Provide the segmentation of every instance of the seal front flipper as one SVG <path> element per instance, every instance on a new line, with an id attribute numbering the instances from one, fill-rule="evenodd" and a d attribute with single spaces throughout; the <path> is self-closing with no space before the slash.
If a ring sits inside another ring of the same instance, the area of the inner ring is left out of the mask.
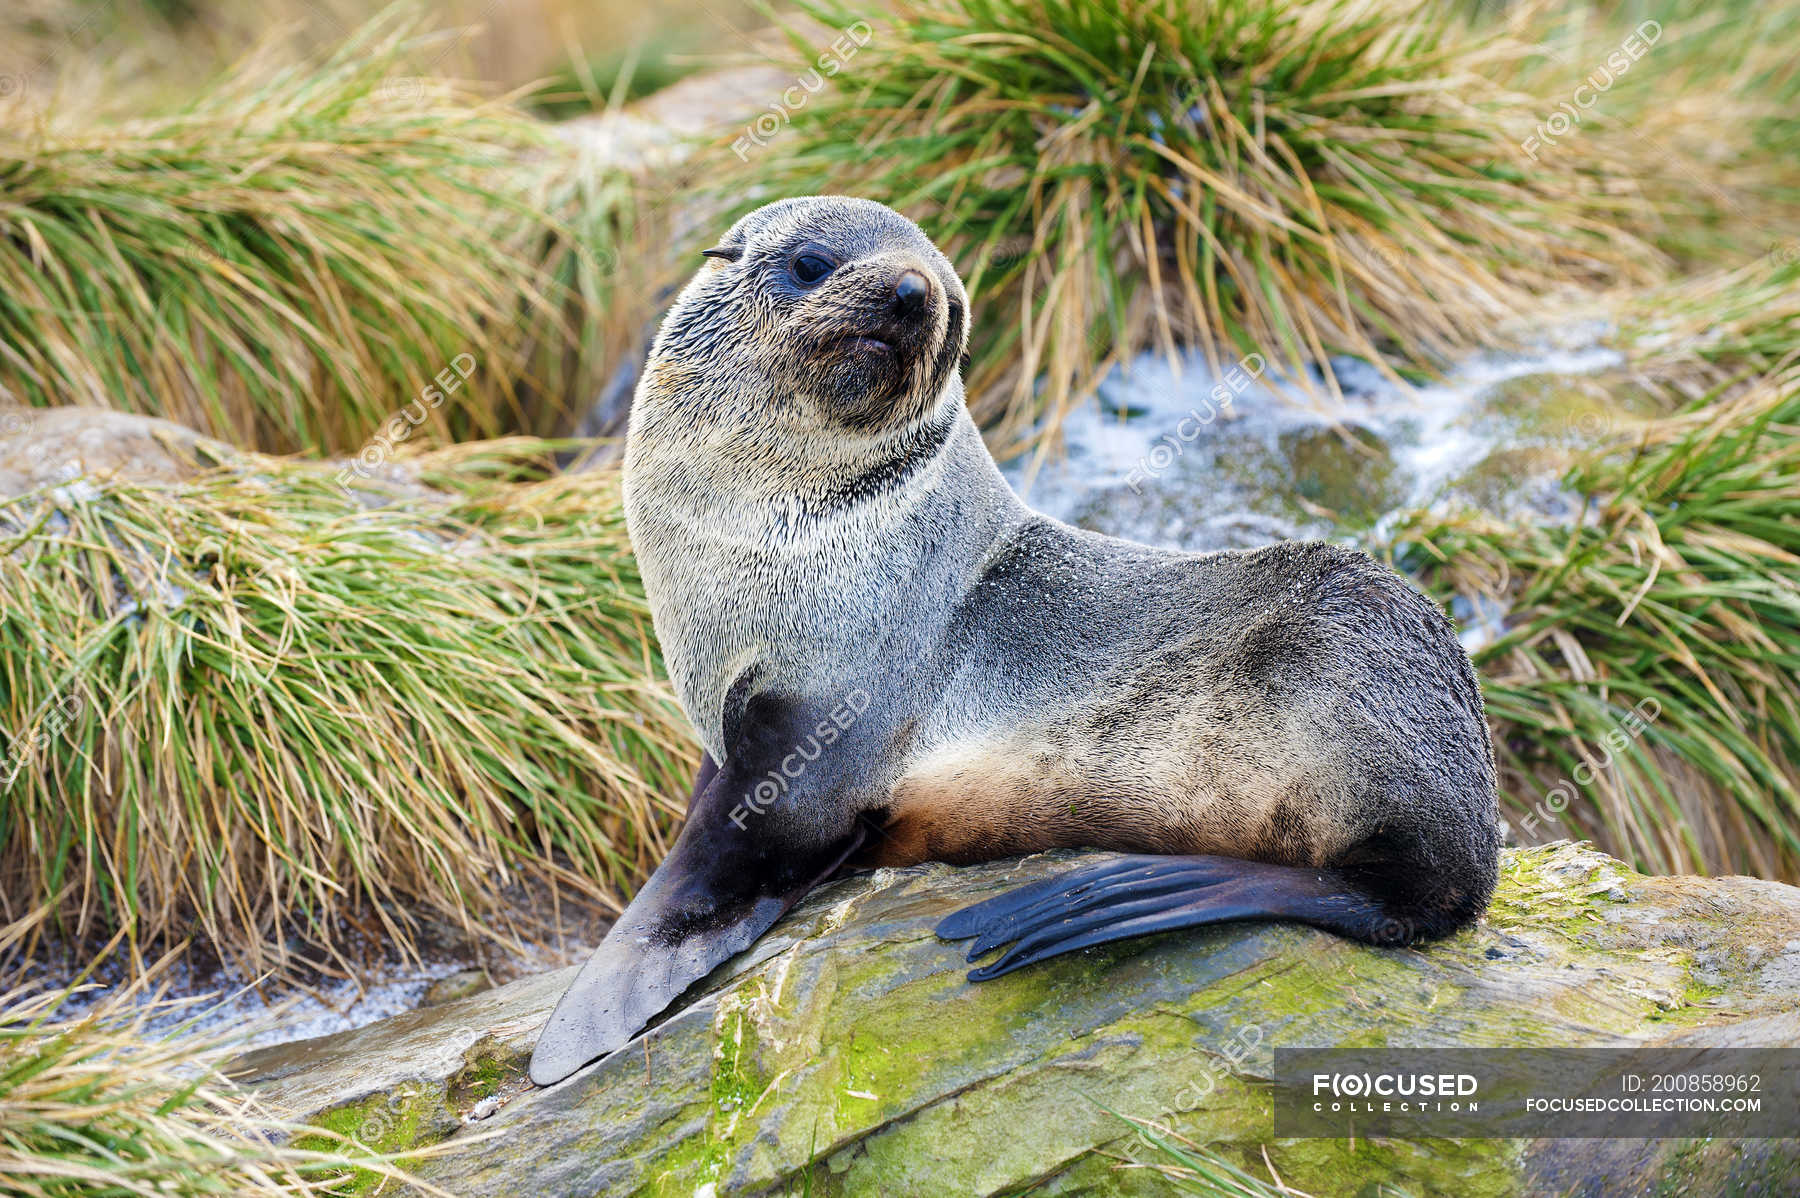
<path id="1" fill-rule="evenodd" d="M 686 809 L 686 815 L 691 816 L 697 804 L 718 773 L 718 767 L 709 753 L 703 752 Z"/>
<path id="2" fill-rule="evenodd" d="M 841 776 L 842 768 L 827 760 L 841 751 L 832 749 L 788 781 L 787 791 L 763 802 L 757 787 L 802 743 L 811 724 L 807 706 L 756 697 L 743 723 L 745 729 L 703 791 L 692 800 L 687 820 L 670 853 L 632 901 L 557 1004 L 534 1049 L 529 1072 L 534 1083 L 548 1086 L 621 1047 L 697 980 L 751 944 L 804 895 L 833 874 L 862 844 L 865 827 L 849 807 L 813 802 Z"/>
<path id="3" fill-rule="evenodd" d="M 964 908 L 941 921 L 935 932 L 945 940 L 975 939 L 966 958 L 971 961 L 999 945 L 1014 942 L 1003 957 L 968 974 L 970 981 L 985 981 L 1043 959 L 1082 948 L 1156 932 L 1238 920 L 1277 919 L 1304 923 L 1375 945 L 1403 945 L 1418 937 L 1440 934 L 1435 921 L 1407 917 L 1393 894 L 1383 894 L 1380 875 L 1361 869 L 1291 867 L 1217 856 L 1134 855 L 1083 867 Z"/>

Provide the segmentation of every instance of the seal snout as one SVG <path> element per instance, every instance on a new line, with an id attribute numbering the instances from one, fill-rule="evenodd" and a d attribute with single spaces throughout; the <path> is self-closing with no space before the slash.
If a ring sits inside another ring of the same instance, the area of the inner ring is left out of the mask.
<path id="1" fill-rule="evenodd" d="M 835 306 L 834 319 L 820 327 L 822 345 L 850 355 L 873 355 L 889 362 L 895 370 L 905 368 L 932 352 L 937 331 L 934 310 L 941 285 L 934 283 L 925 269 L 909 255 L 898 262 L 866 262 L 860 271 L 846 273 L 830 300 Z M 904 380 L 897 375 L 889 380 L 890 390 L 904 385 Z"/>
<path id="2" fill-rule="evenodd" d="M 896 315 L 904 319 L 915 319 L 926 312 L 931 295 L 931 286 L 927 277 L 918 270 L 908 268 L 900 274 L 894 286 L 893 310 Z"/>

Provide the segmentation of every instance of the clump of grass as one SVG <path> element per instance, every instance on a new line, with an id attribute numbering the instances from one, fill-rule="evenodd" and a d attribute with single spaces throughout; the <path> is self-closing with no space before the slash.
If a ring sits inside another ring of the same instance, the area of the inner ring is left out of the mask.
<path id="1" fill-rule="evenodd" d="M 1131 1157 L 1128 1167 L 1151 1171 L 1175 1192 L 1206 1195 L 1210 1198 L 1311 1198 L 1304 1192 L 1290 1187 L 1282 1182 L 1264 1152 L 1264 1164 L 1273 1180 L 1266 1181 L 1247 1172 L 1208 1147 L 1197 1143 L 1166 1126 L 1150 1120 L 1120 1115 L 1107 1109 L 1133 1130 L 1135 1137 L 1148 1151 L 1143 1158 Z"/>
<path id="2" fill-rule="evenodd" d="M 1395 555 L 1444 595 L 1486 595 L 1507 609 L 1506 631 L 1475 651 L 1506 772 L 1502 791 L 1531 839 L 1549 839 L 1575 829 L 1648 871 L 1746 872 L 1789 879 L 1800 872 L 1800 519 L 1800 375 L 1724 387 L 1600 452 L 1569 475 L 1568 486 L 1589 498 L 1589 518 L 1569 528 L 1502 522 L 1475 515 L 1421 517 L 1398 535 Z"/>
<path id="3" fill-rule="evenodd" d="M 1505 19 L 1533 48 L 1506 77 L 1508 84 L 1546 99 L 1535 129 L 1558 111 L 1580 123 L 1536 148 L 1540 157 L 1570 153 L 1615 162 L 1634 180 L 1655 218 L 1640 231 L 1685 270 L 1735 266 L 1800 232 L 1793 215 L 1800 198 L 1800 67 L 1787 49 L 1800 29 L 1800 11 L 1790 4 L 1709 4 L 1699 0 L 1660 0 L 1653 4 L 1532 4 L 1505 6 Z"/>
<path id="4" fill-rule="evenodd" d="M 434 488 L 404 482 L 340 488 L 329 467 L 249 456 L 181 484 L 81 480 L 0 503 L 0 750 L 16 772 L 0 795 L 0 893 L 15 910 L 53 901 L 62 932 L 73 937 L 127 928 L 138 942 L 196 934 L 244 972 L 344 964 L 343 931 L 357 920 L 407 950 L 420 911 L 490 937 L 507 934 L 505 887 L 521 879 L 608 898 L 653 867 L 695 754 L 686 724 L 665 683 L 622 517 L 616 470 L 528 481 L 553 445 L 531 442 L 458 446 L 420 460 Z"/>
<path id="5" fill-rule="evenodd" d="M 151 1024 L 181 1015 L 193 1002 L 173 1002 L 145 994 L 146 979 L 108 994 L 76 1015 L 65 1011 L 81 987 L 46 991 L 13 982 L 0 985 L 0 1191 L 23 1198 L 168 1198 L 224 1194 L 250 1196 L 328 1194 L 350 1175 L 417 1182 L 369 1152 L 326 1133 L 283 1125 L 219 1073 L 229 1042 L 184 1026 L 158 1033 Z M 11 954 L 37 917 L 28 917 L 0 930 L 0 960 Z M 286 1136 L 303 1129 L 328 1148 L 309 1150 L 286 1146 Z"/>
<path id="6" fill-rule="evenodd" d="M 1800 360 L 1800 240 L 1778 242 L 1746 266 L 1695 275 L 1627 298 L 1621 308 L 1619 341 L 1629 355 L 1632 368 L 1644 378 L 1691 401 L 1701 398 L 1722 386 L 1759 376 L 1777 377 Z"/>
<path id="7" fill-rule="evenodd" d="M 0 73 L 35 69 L 27 89 L 42 96 L 68 85 L 118 84 L 101 102 L 134 102 L 146 94 L 188 93 L 196 80 L 233 61 L 277 28 L 295 45 L 317 48 L 336 44 L 349 31 L 395 5 L 395 0 L 134 0 L 17 0 L 0 11 Z M 428 30 L 453 32 L 457 36 L 425 43 L 410 74 L 438 74 L 488 81 L 503 89 L 536 88 L 549 76 L 575 92 L 605 96 L 623 57 L 616 48 L 642 46 L 632 97 L 681 72 L 681 63 L 666 61 L 664 54 L 730 38 L 755 22 L 744 0 L 667 0 L 654 6 L 619 0 L 401 0 L 423 15 Z"/>
<path id="8" fill-rule="evenodd" d="M 633 343 L 652 311 L 648 300 L 667 265 L 656 255 L 634 251 L 652 227 L 646 182 L 609 159 L 610 149 L 577 137 L 559 144 L 546 169 L 530 172 L 523 200 L 527 210 L 551 215 L 526 250 L 536 266 L 540 294 L 550 298 L 557 309 L 555 319 L 539 319 L 527 310 L 520 318 L 520 404 L 527 418 L 516 423 L 526 432 L 566 434 L 580 427 L 585 408 L 600 391 L 605 370 L 616 364 L 620 348 Z"/>
<path id="9" fill-rule="evenodd" d="M 1334 388 L 1327 356 L 1345 353 L 1407 369 L 1431 366 L 1459 347 L 1492 341 L 1496 324 L 1525 307 L 1527 294 L 1596 278 L 1646 278 L 1657 255 L 1618 227 L 1632 197 L 1601 194 L 1616 181 L 1575 154 L 1531 164 L 1517 143 L 1539 103 L 1504 91 L 1490 79 L 1520 49 L 1497 32 L 1474 33 L 1444 6 L 1277 0 L 1079 0 L 902 0 L 867 43 L 752 159 L 761 197 L 810 191 L 846 190 L 885 201 L 920 219 L 958 261 L 983 316 L 970 383 L 977 410 L 1008 446 L 1082 394 L 1108 362 L 1186 342 L 1230 360 L 1253 350 L 1302 380 L 1317 368 Z M 791 31 L 803 84 L 826 39 L 815 29 L 843 30 L 865 14 L 840 0 L 801 0 L 811 26 Z"/>
<path id="10" fill-rule="evenodd" d="M 569 423 L 568 397 L 588 398 L 588 381 L 533 379 L 544 342 L 563 343 L 588 315 L 566 311 L 569 257 L 603 250 L 573 230 L 551 204 L 571 166 L 562 144 L 505 102 L 480 100 L 447 82 L 413 75 L 420 45 L 404 24 L 382 18 L 327 56 L 286 66 L 260 54 L 168 116 L 100 122 L 64 113 L 29 131 L 0 131 L 0 394 L 36 406 L 83 403 L 169 417 L 232 441 L 273 451 L 351 451 L 464 352 L 479 363 L 470 384 L 430 416 L 436 430 L 456 437 L 555 431 Z"/>
<path id="11" fill-rule="evenodd" d="M 531 108 L 551 119 L 564 119 L 608 110 L 628 102 L 644 98 L 689 76 L 698 64 L 692 56 L 697 40 L 692 31 L 662 30 L 634 45 L 616 45 L 600 55 L 576 58 L 534 89 L 528 101 Z"/>

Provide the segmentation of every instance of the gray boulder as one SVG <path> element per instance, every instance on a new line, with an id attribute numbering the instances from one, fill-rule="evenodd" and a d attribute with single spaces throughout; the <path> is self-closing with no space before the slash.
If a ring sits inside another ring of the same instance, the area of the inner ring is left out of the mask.
<path id="1" fill-rule="evenodd" d="M 847 880 L 816 893 L 749 951 L 698 985 L 674 1014 L 626 1049 L 553 1088 L 534 1089 L 524 1076 L 530 1045 L 573 971 L 542 975 L 336 1036 L 248 1053 L 234 1068 L 280 1114 L 321 1124 L 389 1152 L 439 1147 L 407 1166 L 455 1195 L 732 1194 L 904 1195 L 1170 1193 L 1172 1164 L 1125 1117 L 1162 1124 L 1257 1177 L 1269 1176 L 1263 1153 L 1287 1186 L 1316 1195 L 1372 1194 L 1379 1182 L 1415 1194 L 1800 1193 L 1800 1145 L 1793 1141 L 1275 1140 L 1269 1086 L 1273 1045 L 1598 1046 L 1675 1042 L 1728 1045 L 1800 1045 L 1800 889 L 1750 878 L 1646 877 L 1582 845 L 1508 851 L 1494 908 L 1479 926 L 1424 949 L 1377 950 L 1293 925 L 1245 924 L 1174 933 L 1070 955 L 978 986 L 967 983 L 960 951 L 931 934 L 941 916 L 980 897 L 1068 868 L 1073 854 L 1052 854 L 970 868 L 928 866 Z"/>

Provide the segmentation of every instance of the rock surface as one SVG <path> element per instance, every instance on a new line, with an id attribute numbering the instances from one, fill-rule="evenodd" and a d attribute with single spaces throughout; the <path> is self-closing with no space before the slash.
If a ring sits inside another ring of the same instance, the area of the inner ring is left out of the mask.
<path id="1" fill-rule="evenodd" d="M 204 468 L 206 460 L 220 460 L 234 451 L 182 425 L 164 419 L 86 407 L 42 409 L 0 405 L 0 498 L 15 496 L 42 487 L 62 484 L 81 476 L 104 478 L 116 475 L 137 482 L 171 482 L 185 480 Z"/>
<path id="2" fill-rule="evenodd" d="M 1244 924 L 1169 934 L 1072 955 L 981 985 L 967 984 L 960 950 L 932 936 L 937 919 L 976 898 L 1068 868 L 1068 853 L 961 869 L 936 865 L 845 880 L 814 895 L 751 949 L 697 986 L 684 1007 L 625 1050 L 553 1088 L 535 1090 L 523 1076 L 532 1040 L 573 971 L 547 974 L 333 1037 L 249 1053 L 233 1069 L 273 1108 L 395 1152 L 490 1134 L 482 1143 L 415 1161 L 416 1173 L 456 1195 L 735 1194 L 1170 1193 L 1162 1173 L 1127 1165 L 1163 1159 L 1120 1116 L 1159 1121 L 1263 1178 L 1265 1152 L 1286 1185 L 1315 1195 L 1374 1194 L 1380 1181 L 1416 1194 L 1800 1193 L 1800 1143 L 1785 1141 L 1274 1140 L 1268 1088 L 1274 1045 L 1578 1046 L 1678 1041 L 1727 1045 L 1800 1045 L 1800 889 L 1755 879 L 1649 878 L 1583 846 L 1508 851 L 1496 904 L 1480 926 L 1421 950 L 1375 950 L 1294 925 Z"/>

